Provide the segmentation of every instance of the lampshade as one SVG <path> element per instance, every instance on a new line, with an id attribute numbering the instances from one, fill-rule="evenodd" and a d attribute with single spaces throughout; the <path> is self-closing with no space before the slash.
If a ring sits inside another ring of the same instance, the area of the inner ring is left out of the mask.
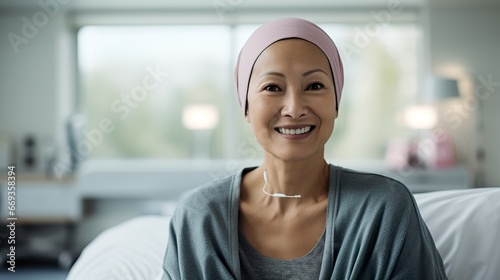
<path id="1" fill-rule="evenodd" d="M 424 96 L 424 101 L 438 101 L 452 98 L 456 98 L 460 97 L 458 86 L 458 81 L 454 79 L 431 75 L 427 76 L 427 83 L 426 90 Z"/>

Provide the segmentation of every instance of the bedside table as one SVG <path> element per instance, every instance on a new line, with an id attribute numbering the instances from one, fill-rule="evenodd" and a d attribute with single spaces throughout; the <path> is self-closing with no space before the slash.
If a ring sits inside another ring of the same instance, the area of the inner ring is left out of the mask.
<path id="1" fill-rule="evenodd" d="M 5 224 L 15 223 L 13 229 L 3 226 L 0 230 L 0 263 L 5 263 L 10 246 L 15 245 L 15 260 L 52 260 L 63 267 L 69 267 L 73 261 L 72 249 L 76 222 L 81 219 L 82 211 L 81 200 L 72 177 L 65 177 L 62 181 L 35 174 L 16 174 L 15 196 L 15 208 L 14 215 L 10 215 L 8 207 L 8 199 L 7 176 L 0 177 L 0 217 Z M 15 233 L 15 244 L 7 242 L 7 238 Z"/>

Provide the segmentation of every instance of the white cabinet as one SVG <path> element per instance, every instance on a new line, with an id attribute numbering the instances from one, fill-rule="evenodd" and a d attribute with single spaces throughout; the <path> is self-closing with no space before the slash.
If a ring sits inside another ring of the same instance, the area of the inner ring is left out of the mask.
<path id="1" fill-rule="evenodd" d="M 76 188 L 71 180 L 64 180 L 60 182 L 54 179 L 48 179 L 38 176 L 37 177 L 20 175 L 16 176 L 15 195 L 15 211 L 14 215 L 20 223 L 55 222 L 75 222 L 81 218 L 82 208 L 82 203 Z M 1 187 L 0 208 L 0 216 L 4 221 L 9 213 L 8 204 L 7 185 L 4 177 L 0 182 Z"/>

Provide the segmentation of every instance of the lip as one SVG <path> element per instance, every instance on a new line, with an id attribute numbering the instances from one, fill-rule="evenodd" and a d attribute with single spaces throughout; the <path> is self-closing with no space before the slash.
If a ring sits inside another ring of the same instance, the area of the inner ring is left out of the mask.
<path id="1" fill-rule="evenodd" d="M 284 125 L 275 127 L 274 131 L 279 135 L 284 138 L 290 140 L 301 140 L 306 138 L 309 137 L 316 127 L 315 125 L 308 124 L 304 124 L 302 125 Z M 278 129 L 280 128 L 289 129 L 297 129 L 305 127 L 310 125 L 311 129 L 307 133 L 299 134 L 284 134 L 280 133 Z"/>

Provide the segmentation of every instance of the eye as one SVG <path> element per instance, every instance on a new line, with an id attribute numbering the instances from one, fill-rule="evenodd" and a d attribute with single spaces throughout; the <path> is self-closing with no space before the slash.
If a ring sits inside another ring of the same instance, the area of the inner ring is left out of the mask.
<path id="1" fill-rule="evenodd" d="M 263 90 L 273 92 L 280 91 L 280 88 L 276 85 L 266 85 L 263 89 Z"/>
<path id="2" fill-rule="evenodd" d="M 318 82 L 315 82 L 311 84 L 307 87 L 307 90 L 319 90 L 324 88 L 324 85 L 323 84 Z"/>

